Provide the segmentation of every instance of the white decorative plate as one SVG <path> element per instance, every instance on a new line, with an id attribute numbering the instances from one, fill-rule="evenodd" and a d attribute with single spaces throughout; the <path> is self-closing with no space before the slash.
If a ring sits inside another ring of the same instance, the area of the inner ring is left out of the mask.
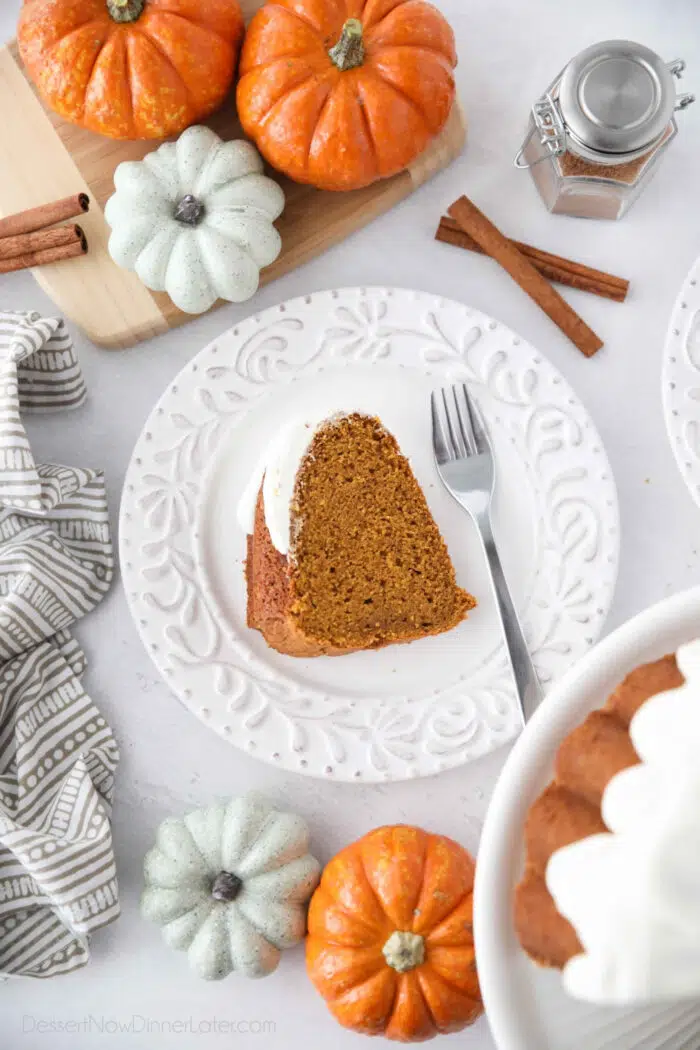
<path id="1" fill-rule="evenodd" d="M 430 436 L 429 390 L 456 379 L 469 381 L 491 426 L 499 468 L 495 529 L 507 572 L 543 684 L 551 683 L 596 640 L 612 599 L 618 561 L 618 509 L 611 469 L 594 426 L 567 384 L 543 357 L 501 325 L 460 304 L 406 290 L 354 289 L 314 294 L 249 318 L 202 351 L 161 397 L 138 443 L 126 477 L 121 516 L 122 571 L 134 618 L 154 662 L 186 705 L 220 734 L 256 756 L 294 771 L 344 780 L 386 780 L 428 775 L 460 764 L 512 740 L 520 722 L 483 556 L 471 522 L 441 487 L 433 461 Z M 281 421 L 320 408 L 374 411 L 396 436 L 411 462 L 452 554 L 459 581 L 478 597 L 479 606 L 464 624 L 446 635 L 380 651 L 298 661 L 271 651 L 258 633 L 245 627 L 244 536 L 235 519 L 236 499 L 262 451 Z"/>
<path id="2" fill-rule="evenodd" d="M 665 345 L 662 383 L 665 418 L 672 449 L 682 475 L 695 502 L 700 506 L 700 258 L 698 258 L 687 277 L 674 307 Z"/>
<path id="3" fill-rule="evenodd" d="M 574 1000 L 565 993 L 559 972 L 537 968 L 519 947 L 512 920 L 513 891 L 521 875 L 524 853 L 523 828 L 527 811 L 552 776 L 554 756 L 563 738 L 608 696 L 617 683 L 637 665 L 672 651 L 700 634 L 700 587 L 659 603 L 615 631 L 572 668 L 551 691 L 516 744 L 499 779 L 489 807 L 479 849 L 476 879 L 474 923 L 480 982 L 490 1026 L 499 1050 L 696 1050 L 700 1045 L 700 1001 L 671 1006 L 630 1009 L 599 1008 Z"/>

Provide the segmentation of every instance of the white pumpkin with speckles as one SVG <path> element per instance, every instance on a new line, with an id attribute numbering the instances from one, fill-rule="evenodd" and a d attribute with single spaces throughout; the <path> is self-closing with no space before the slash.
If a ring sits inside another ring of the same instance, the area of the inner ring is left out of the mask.
<path id="1" fill-rule="evenodd" d="M 182 819 L 169 818 L 158 828 L 156 846 L 145 856 L 145 887 L 141 904 L 142 915 L 162 926 L 164 939 L 171 948 L 186 950 L 192 969 L 203 978 L 216 981 L 233 971 L 252 978 L 265 977 L 276 969 L 283 950 L 300 942 L 305 937 L 307 904 L 319 880 L 320 864 L 308 851 L 309 831 L 302 817 L 277 811 L 268 800 L 254 792 L 245 796 L 188 814 Z"/>
<path id="2" fill-rule="evenodd" d="M 195 314 L 208 310 L 219 298 L 239 303 L 250 298 L 258 289 L 260 269 L 271 264 L 281 252 L 281 238 L 273 223 L 283 211 L 285 201 L 282 189 L 263 173 L 263 163 L 255 147 L 245 141 L 223 142 L 211 129 L 200 125 L 188 128 L 175 143 L 166 143 L 140 161 L 125 161 L 116 168 L 114 179 L 116 192 L 106 203 L 105 218 L 112 229 L 108 251 L 117 264 L 136 273 L 146 286 L 155 291 L 165 291 L 180 310 Z"/>

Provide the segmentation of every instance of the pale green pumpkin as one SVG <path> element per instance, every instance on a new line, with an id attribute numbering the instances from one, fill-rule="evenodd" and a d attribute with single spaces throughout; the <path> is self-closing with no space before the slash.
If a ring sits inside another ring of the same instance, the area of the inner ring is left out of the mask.
<path id="1" fill-rule="evenodd" d="M 155 847 L 145 856 L 145 887 L 141 904 L 142 916 L 162 926 L 164 939 L 170 947 L 187 952 L 191 968 L 200 976 L 209 980 L 221 979 L 232 971 L 254 978 L 267 976 L 277 968 L 283 950 L 300 942 L 305 935 L 307 903 L 319 880 L 320 864 L 308 851 L 309 833 L 306 823 L 297 815 L 277 811 L 267 799 L 254 792 L 228 802 L 192 812 L 181 819 L 169 818 L 159 826 Z"/>
<path id="2" fill-rule="evenodd" d="M 263 173 L 263 160 L 247 140 L 224 142 L 206 126 L 191 126 L 173 143 L 167 142 L 140 161 L 124 161 L 115 169 L 115 192 L 105 206 L 105 219 L 112 229 L 108 249 L 116 264 L 135 272 L 148 289 L 167 292 L 178 309 L 195 315 L 209 309 L 218 298 L 236 302 L 246 301 L 258 290 L 260 269 L 271 264 L 281 252 L 281 237 L 273 224 L 283 211 L 285 201 L 282 189 Z"/>

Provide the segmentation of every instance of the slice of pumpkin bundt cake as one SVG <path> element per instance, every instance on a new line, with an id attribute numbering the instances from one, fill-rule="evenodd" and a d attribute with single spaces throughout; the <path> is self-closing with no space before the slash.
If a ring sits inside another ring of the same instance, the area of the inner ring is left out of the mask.
<path id="1" fill-rule="evenodd" d="M 410 465 L 396 441 L 377 418 L 355 412 L 332 417 L 315 426 L 299 423 L 281 432 L 249 486 L 239 509 L 239 517 L 248 535 L 247 564 L 248 626 L 259 630 L 272 648 L 292 656 L 336 655 L 410 641 L 447 631 L 460 624 L 476 601 L 457 585 L 449 553 Z"/>

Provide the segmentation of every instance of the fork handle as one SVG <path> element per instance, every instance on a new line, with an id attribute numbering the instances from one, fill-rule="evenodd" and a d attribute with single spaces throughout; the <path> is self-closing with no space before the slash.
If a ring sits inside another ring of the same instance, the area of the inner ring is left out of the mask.
<path id="1" fill-rule="evenodd" d="M 543 695 L 539 682 L 509 589 L 499 556 L 488 515 L 483 515 L 479 523 L 483 542 L 490 569 L 493 586 L 506 643 L 509 658 L 515 681 L 524 724 L 528 722 L 541 702 Z"/>

